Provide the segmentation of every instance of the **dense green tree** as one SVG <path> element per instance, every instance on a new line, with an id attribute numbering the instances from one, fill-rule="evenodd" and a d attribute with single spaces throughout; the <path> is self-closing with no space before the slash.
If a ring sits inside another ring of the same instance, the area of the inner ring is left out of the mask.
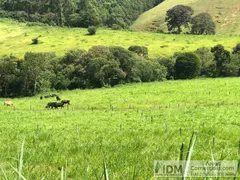
<path id="1" fill-rule="evenodd" d="M 0 95 L 3 96 L 13 96 L 18 95 L 20 94 L 18 90 L 21 89 L 21 85 L 19 75 L 20 73 L 18 65 L 21 62 L 16 62 L 12 59 L 9 57 L 5 57 L 1 59 L 0 60 Z"/>
<path id="2" fill-rule="evenodd" d="M 193 9 L 189 6 L 181 5 L 177 5 L 167 11 L 166 15 L 165 22 L 167 22 L 168 31 L 172 32 L 176 32 L 176 33 L 180 34 L 182 31 L 181 27 L 183 26 L 185 27 L 189 27 L 189 22 L 190 24 L 192 14 L 194 13 Z"/>
<path id="3" fill-rule="evenodd" d="M 137 74 L 136 69 L 134 69 L 137 63 L 137 55 L 134 53 L 121 47 L 116 46 L 114 47 L 110 47 L 109 49 L 112 54 L 113 54 L 114 60 L 118 62 L 120 67 L 124 72 L 126 75 L 126 82 L 139 82 L 140 80 Z"/>
<path id="4" fill-rule="evenodd" d="M 170 57 L 171 58 L 162 57 L 158 59 L 158 63 L 163 66 L 167 68 L 167 73 L 166 78 L 170 80 L 170 79 L 174 79 L 175 69 L 175 61 L 174 59 Z"/>
<path id="5" fill-rule="evenodd" d="M 211 51 L 214 55 L 214 59 L 216 63 L 217 73 L 220 76 L 224 76 L 225 66 L 225 65 L 230 63 L 231 58 L 230 57 L 230 52 L 224 49 L 224 46 L 223 46 L 219 44 L 220 45 L 217 45 L 212 48 L 211 47 Z"/>
<path id="6" fill-rule="evenodd" d="M 167 74 L 167 68 L 161 65 L 156 61 L 152 60 L 149 60 L 142 58 L 138 60 L 136 67 L 137 67 L 138 75 L 140 79 L 141 82 L 161 81 L 165 79 Z"/>
<path id="7" fill-rule="evenodd" d="M 191 23 L 192 25 L 191 30 L 191 34 L 215 34 L 216 32 L 215 33 L 216 26 L 210 14 L 206 13 L 201 13 L 192 18 Z"/>
<path id="8" fill-rule="evenodd" d="M 195 51 L 196 55 L 197 53 L 201 61 L 201 71 L 200 75 L 207 75 L 208 77 L 208 72 L 209 66 L 213 66 L 212 65 L 214 62 L 214 56 L 210 49 L 205 47 L 201 47 L 203 48 L 199 48 Z M 213 68 L 209 68 L 211 69 Z"/>
<path id="9" fill-rule="evenodd" d="M 86 51 L 81 49 L 74 49 L 68 51 L 63 58 L 60 59 L 60 61 L 55 61 L 53 67 L 54 67 L 55 77 L 51 80 L 52 84 L 52 86 L 56 88 L 57 89 L 73 89 L 82 87 L 83 80 L 83 76 L 84 70 L 82 66 L 79 62 L 81 58 L 82 54 L 86 53 Z"/>
<path id="10" fill-rule="evenodd" d="M 194 78 L 199 75 L 201 66 L 200 60 L 198 56 L 194 53 L 188 52 L 184 53 L 179 54 L 176 60 L 175 69 L 175 78 L 178 79 L 190 79 Z"/>
<path id="11" fill-rule="evenodd" d="M 240 44 L 239 42 L 236 46 L 236 47 L 233 48 L 233 54 L 240 54 Z"/>
<path id="12" fill-rule="evenodd" d="M 161 2 L 158 0 L 137 0 L 133 1 L 129 0 L 40 0 L 0 0 L 0 8 L 7 12 L 0 13 L 0 17 L 5 17 L 14 18 L 23 21 L 27 21 L 42 22 L 47 23 L 51 25 L 55 24 L 60 26 L 64 25 L 78 27 L 87 27 L 92 25 L 97 26 L 107 26 L 112 27 L 113 25 L 117 25 L 122 28 L 127 28 L 140 14 L 149 9 Z"/>
<path id="13" fill-rule="evenodd" d="M 130 46 L 128 49 L 128 50 L 136 53 L 140 56 L 142 56 L 146 58 L 148 58 L 148 48 L 144 46 L 140 46 L 134 45 L 135 46 Z"/>
<path id="14" fill-rule="evenodd" d="M 24 57 L 21 68 L 23 80 L 24 81 L 23 92 L 26 95 L 34 95 L 42 89 L 45 88 L 49 88 L 50 86 L 50 79 L 52 74 L 51 69 L 52 71 L 51 62 L 55 57 L 55 53 L 39 53 L 27 52 Z"/>

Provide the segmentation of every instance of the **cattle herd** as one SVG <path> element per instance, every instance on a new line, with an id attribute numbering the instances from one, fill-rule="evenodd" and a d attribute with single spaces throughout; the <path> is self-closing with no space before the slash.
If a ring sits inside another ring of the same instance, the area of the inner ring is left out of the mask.
<path id="1" fill-rule="evenodd" d="M 56 108 L 56 109 L 60 107 L 61 108 L 65 107 L 64 106 L 64 104 L 66 104 L 70 105 L 70 100 L 65 100 L 67 99 L 61 100 L 61 99 L 58 95 L 54 94 L 50 94 L 52 95 L 48 95 L 44 96 L 44 98 L 48 98 L 55 97 L 57 101 L 62 101 L 60 102 L 49 102 L 46 107 L 47 108 Z M 42 101 L 43 97 L 43 96 L 41 96 L 40 98 Z"/>
<path id="2" fill-rule="evenodd" d="M 61 108 L 63 108 L 65 104 L 71 105 L 70 104 L 70 100 L 65 99 L 61 100 L 61 99 L 58 95 L 54 94 L 50 94 L 52 95 L 40 96 L 41 101 L 43 98 L 48 98 L 55 97 L 58 102 L 49 102 L 46 107 L 47 108 L 54 108 L 56 109 L 60 107 Z M 8 100 L 9 101 L 4 101 L 4 105 L 7 106 L 14 106 L 13 102 Z"/>

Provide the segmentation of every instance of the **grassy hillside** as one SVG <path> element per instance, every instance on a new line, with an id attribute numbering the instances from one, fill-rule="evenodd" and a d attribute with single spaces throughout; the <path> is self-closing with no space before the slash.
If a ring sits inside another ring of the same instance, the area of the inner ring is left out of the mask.
<path id="1" fill-rule="evenodd" d="M 236 46 L 236 44 L 240 42 L 240 38 L 225 36 L 206 36 L 178 35 L 170 35 L 142 32 L 115 31 L 111 30 L 99 29 L 96 35 L 92 36 L 86 35 L 88 30 L 81 28 L 71 28 L 48 27 L 28 26 L 24 23 L 20 23 L 3 19 L 0 19 L 0 56 L 7 54 L 8 55 L 13 54 L 14 56 L 23 57 L 26 51 L 38 52 L 53 51 L 59 56 L 61 56 L 70 49 L 77 48 L 88 49 L 94 45 L 121 46 L 127 48 L 132 45 L 140 45 L 142 46 L 147 45 L 149 50 L 150 57 L 165 56 L 169 56 L 176 52 L 189 51 L 193 51 L 202 46 L 212 47 L 218 44 L 223 44 L 228 50 L 232 51 L 232 48 Z M 31 45 L 32 41 L 31 40 L 37 36 L 41 36 L 39 39 L 41 44 L 35 45 Z"/>
<path id="2" fill-rule="evenodd" d="M 0 169 L 0 179 L 3 179 L 3 171 L 9 179 L 15 179 L 17 175 L 11 165 L 16 168 L 19 161 L 19 154 L 23 139 L 25 139 L 22 174 L 27 179 L 61 179 L 61 168 L 67 169 L 67 179 L 103 179 L 103 160 L 106 164 L 110 179 L 153 179 L 153 160 L 179 160 L 181 143 L 185 142 L 184 157 L 187 153 L 187 147 L 193 131 L 198 131 L 198 137 L 191 160 L 211 160 L 211 147 L 214 154 L 214 160 L 237 160 L 240 127 L 239 118 L 239 78 L 225 78 L 223 79 L 208 79 L 185 81 L 173 81 L 139 84 L 130 84 L 107 89 L 83 90 L 56 92 L 61 98 L 71 99 L 71 104 L 68 108 L 49 110 L 45 109 L 46 104 L 55 99 L 46 99 L 40 100 L 39 96 L 29 98 L 9 99 L 15 104 L 15 108 L 3 106 L 3 99 L 0 99 Z M 47 91 L 44 95 L 51 94 Z"/>
<path id="3" fill-rule="evenodd" d="M 194 9 L 195 13 L 194 15 L 198 14 L 202 12 L 208 12 L 213 18 L 216 23 L 217 27 L 217 34 L 225 35 L 226 34 L 230 35 L 231 34 L 235 34 L 240 35 L 240 7 L 239 0 L 231 0 L 227 1 L 221 0 L 165 0 L 164 2 L 152 9 L 142 14 L 136 21 L 132 26 L 132 29 L 137 30 L 154 30 L 157 28 L 162 30 L 167 31 L 167 27 L 165 23 L 165 19 L 166 11 L 176 5 L 182 4 L 190 6 Z"/>

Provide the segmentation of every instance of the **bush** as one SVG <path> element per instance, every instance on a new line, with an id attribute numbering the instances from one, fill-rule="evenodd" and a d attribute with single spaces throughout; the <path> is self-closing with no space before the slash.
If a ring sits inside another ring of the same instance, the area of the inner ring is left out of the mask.
<path id="1" fill-rule="evenodd" d="M 194 78 L 199 75 L 201 66 L 200 60 L 198 56 L 194 53 L 188 52 L 186 53 L 182 53 L 177 57 L 175 67 L 175 78 L 178 79 L 190 79 Z"/>
<path id="2" fill-rule="evenodd" d="M 136 46 L 130 46 L 128 49 L 128 50 L 136 53 L 140 56 L 142 56 L 146 58 L 148 57 L 148 51 L 147 47 L 143 46 L 139 46 L 135 45 Z"/>
<path id="3" fill-rule="evenodd" d="M 224 49 L 224 48 L 225 47 L 220 44 L 217 45 L 212 48 L 211 47 L 211 52 L 214 53 L 214 59 L 216 63 L 217 72 L 218 76 L 224 76 L 225 73 L 224 72 L 225 65 L 230 63 L 231 58 L 230 56 L 230 52 Z"/>
<path id="4" fill-rule="evenodd" d="M 233 48 L 233 54 L 240 54 L 240 44 L 239 42 L 236 46 L 236 47 Z"/>
<path id="5" fill-rule="evenodd" d="M 89 26 L 88 29 L 89 35 L 93 35 L 96 34 L 97 28 L 98 27 L 93 26 Z"/>
<path id="6" fill-rule="evenodd" d="M 32 39 L 32 44 L 38 44 L 39 42 L 38 37 Z"/>
<path id="7" fill-rule="evenodd" d="M 123 28 L 121 26 L 117 24 L 113 24 L 112 27 L 113 30 L 121 30 Z"/>
<path id="8" fill-rule="evenodd" d="M 229 77 L 238 76 L 239 72 L 239 66 L 237 66 L 234 64 L 231 63 L 229 64 L 224 65 L 223 71 L 222 74 L 224 77 Z"/>
<path id="9" fill-rule="evenodd" d="M 159 60 L 158 58 L 158 63 L 163 66 L 167 68 L 167 73 L 166 78 L 170 80 L 170 79 L 174 79 L 175 66 L 174 68 L 175 63 L 173 59 L 169 58 L 160 58 Z"/>
<path id="10" fill-rule="evenodd" d="M 138 61 L 137 66 L 137 70 L 139 71 L 139 75 L 141 82 L 161 81 L 165 79 L 167 74 L 167 68 L 161 65 L 156 61 L 151 60 L 147 60 L 143 58 L 142 59 Z"/>
<path id="11" fill-rule="evenodd" d="M 199 48 L 195 51 L 196 55 L 197 53 L 201 61 L 201 74 L 199 75 L 206 75 L 208 76 L 209 72 L 208 74 L 208 70 L 210 65 L 213 66 L 211 65 L 216 62 L 214 62 L 214 57 L 213 53 L 209 50 L 211 49 L 204 47 L 200 47 L 202 48 Z M 211 75 L 212 73 L 212 72 L 210 73 Z M 211 69 L 213 68 L 209 68 Z"/>

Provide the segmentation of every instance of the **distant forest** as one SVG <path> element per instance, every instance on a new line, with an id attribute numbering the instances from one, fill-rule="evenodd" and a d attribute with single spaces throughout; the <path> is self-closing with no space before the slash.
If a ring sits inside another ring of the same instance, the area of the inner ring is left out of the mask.
<path id="1" fill-rule="evenodd" d="M 140 14 L 150 9 L 159 4 L 162 0 L 0 0 L 0 17 L 12 18 L 16 19 L 20 21 L 26 21 L 46 23 L 50 25 L 77 27 L 100 26 L 104 26 L 111 27 L 116 29 L 125 28 L 129 27 L 133 21 L 137 19 Z"/>

